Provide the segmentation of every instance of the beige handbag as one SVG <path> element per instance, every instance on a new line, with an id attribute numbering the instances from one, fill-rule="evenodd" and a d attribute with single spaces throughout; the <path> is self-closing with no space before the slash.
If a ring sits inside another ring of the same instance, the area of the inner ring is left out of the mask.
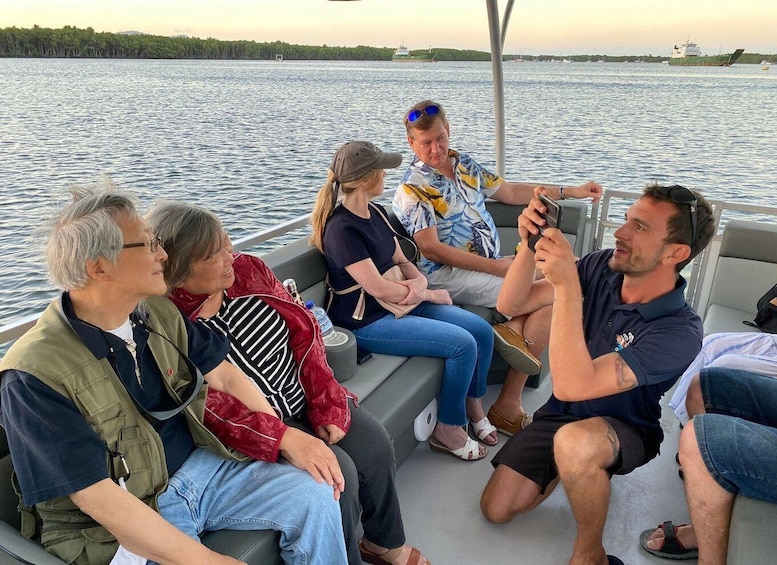
<path id="1" fill-rule="evenodd" d="M 356 320 L 362 320 L 365 308 L 365 292 L 361 285 L 357 284 L 339 291 L 332 288 L 328 283 L 327 277 L 327 287 L 332 294 L 343 295 L 348 294 L 360 289 L 360 295 L 352 316 Z M 375 299 L 381 307 L 395 315 L 396 319 L 404 316 L 414 309 L 419 304 L 406 305 L 402 305 L 377 298 Z M 399 265 L 394 265 L 381 275 L 385 279 L 394 282 L 405 280 L 404 276 Z"/>

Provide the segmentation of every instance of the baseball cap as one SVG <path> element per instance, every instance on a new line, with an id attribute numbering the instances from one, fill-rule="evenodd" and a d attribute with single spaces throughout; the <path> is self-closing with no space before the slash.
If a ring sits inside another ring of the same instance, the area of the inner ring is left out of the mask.
<path id="1" fill-rule="evenodd" d="M 367 141 L 350 141 L 339 148 L 332 159 L 331 169 L 340 183 L 353 181 L 362 178 L 373 170 L 395 168 L 401 164 L 403 156 L 399 153 L 391 153 L 383 152 L 372 143 Z"/>

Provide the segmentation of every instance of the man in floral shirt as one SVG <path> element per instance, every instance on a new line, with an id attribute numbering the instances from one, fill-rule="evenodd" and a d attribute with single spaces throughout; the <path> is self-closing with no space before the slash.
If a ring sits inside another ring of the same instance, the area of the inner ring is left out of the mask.
<path id="1" fill-rule="evenodd" d="M 499 238 L 493 219 L 484 204 L 488 197 L 507 204 L 528 204 L 536 184 L 508 182 L 484 168 L 469 156 L 449 148 L 449 125 L 441 105 L 425 99 L 413 106 L 404 116 L 408 142 L 416 155 L 403 178 L 393 202 L 393 211 L 417 244 L 423 256 L 420 267 L 429 279 L 429 288 L 445 288 L 455 303 L 494 308 L 505 275 L 513 259 L 513 255 L 501 256 Z M 530 423 L 532 418 L 522 409 L 521 394 L 528 375 L 539 373 L 540 363 L 537 357 L 546 345 L 549 328 L 549 311 L 538 310 L 531 315 L 520 317 L 495 325 L 495 348 L 511 366 L 512 375 L 487 417 L 502 432 L 512 435 Z M 544 185 L 549 196 L 556 199 L 591 197 L 595 202 L 601 197 L 602 187 L 593 181 L 577 186 Z"/>

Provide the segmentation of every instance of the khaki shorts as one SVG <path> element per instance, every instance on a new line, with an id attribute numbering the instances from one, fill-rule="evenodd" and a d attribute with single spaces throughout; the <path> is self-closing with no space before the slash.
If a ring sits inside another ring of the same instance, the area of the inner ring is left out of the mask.
<path id="1" fill-rule="evenodd" d="M 498 296 L 504 281 L 502 277 L 483 272 L 467 270 L 448 266 L 444 266 L 427 276 L 429 289 L 444 289 L 448 291 L 454 303 L 460 305 L 471 305 L 495 308 Z"/>

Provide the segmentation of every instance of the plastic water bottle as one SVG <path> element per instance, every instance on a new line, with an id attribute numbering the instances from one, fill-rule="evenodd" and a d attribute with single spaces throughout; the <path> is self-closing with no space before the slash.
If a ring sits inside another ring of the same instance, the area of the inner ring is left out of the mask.
<path id="1" fill-rule="evenodd" d="M 311 299 L 305 302 L 306 308 L 312 311 L 317 320 L 321 330 L 324 343 L 327 346 L 339 345 L 347 341 L 347 336 L 337 331 L 333 325 L 326 311 L 318 305 L 317 307 Z"/>

